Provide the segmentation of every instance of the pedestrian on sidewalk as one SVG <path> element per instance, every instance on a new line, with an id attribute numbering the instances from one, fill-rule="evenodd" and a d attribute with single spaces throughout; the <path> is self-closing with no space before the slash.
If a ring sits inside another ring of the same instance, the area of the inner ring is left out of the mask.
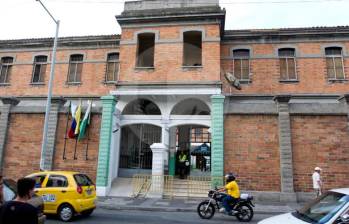
<path id="1" fill-rule="evenodd" d="M 187 159 L 187 155 L 184 152 L 184 150 L 181 150 L 178 158 L 179 160 L 179 169 L 180 179 L 184 179 L 185 175 L 186 175 L 187 163 L 189 163 Z"/>
<path id="2" fill-rule="evenodd" d="M 38 224 L 38 220 L 37 209 L 32 205 L 27 202 L 32 196 L 34 192 L 35 180 L 30 178 L 20 178 L 17 183 L 17 197 L 13 200 L 5 203 L 0 213 L 0 224 Z"/>
<path id="3" fill-rule="evenodd" d="M 313 186 L 314 191 L 316 195 L 316 197 L 318 197 L 322 194 L 322 190 L 323 184 L 321 179 L 321 175 L 320 174 L 322 170 L 320 167 L 315 167 L 314 169 L 314 173 L 312 174 Z"/>

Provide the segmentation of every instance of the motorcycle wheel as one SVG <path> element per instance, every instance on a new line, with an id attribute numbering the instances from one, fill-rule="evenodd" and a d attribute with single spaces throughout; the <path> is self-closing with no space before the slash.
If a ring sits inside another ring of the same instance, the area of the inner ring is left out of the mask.
<path id="1" fill-rule="evenodd" d="M 244 222 L 248 222 L 252 220 L 254 214 L 253 210 L 251 206 L 247 204 L 237 205 L 236 210 L 239 212 L 236 215 L 236 217 L 239 221 Z"/>
<path id="2" fill-rule="evenodd" d="M 198 205 L 197 210 L 199 216 L 203 219 L 211 219 L 213 216 L 215 212 L 215 210 L 214 206 L 207 201 L 203 201 L 205 202 L 202 202 Z"/>

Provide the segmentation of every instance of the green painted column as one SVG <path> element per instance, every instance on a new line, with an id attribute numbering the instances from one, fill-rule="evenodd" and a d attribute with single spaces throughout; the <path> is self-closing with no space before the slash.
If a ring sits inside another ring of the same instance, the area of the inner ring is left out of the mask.
<path id="1" fill-rule="evenodd" d="M 116 105 L 116 100 L 114 96 L 102 96 L 101 99 L 103 108 L 102 113 L 102 117 L 100 133 L 99 152 L 98 157 L 97 178 L 96 182 L 97 186 L 104 187 L 108 186 L 109 167 L 110 147 L 111 141 L 113 113 Z"/>
<path id="2" fill-rule="evenodd" d="M 175 165 L 176 161 L 175 152 L 171 152 L 170 150 L 169 166 L 169 175 L 174 176 L 175 176 Z"/>
<path id="3" fill-rule="evenodd" d="M 223 185 L 224 167 L 224 102 L 225 96 L 221 95 L 213 95 L 211 98 L 212 105 L 211 118 L 211 138 L 212 136 L 211 143 L 212 143 L 211 150 L 211 173 L 212 181 L 211 186 L 219 186 Z"/>

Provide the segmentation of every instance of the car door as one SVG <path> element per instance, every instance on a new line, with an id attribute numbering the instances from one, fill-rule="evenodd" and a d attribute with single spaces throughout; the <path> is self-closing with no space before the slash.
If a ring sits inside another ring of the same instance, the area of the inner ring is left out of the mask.
<path id="1" fill-rule="evenodd" d="M 50 213 L 56 213 L 58 207 L 61 203 L 62 200 L 64 200 L 65 195 L 64 195 L 68 186 L 68 182 L 67 178 L 63 175 L 50 174 L 45 185 L 42 190 L 42 197 L 44 201 L 45 206 L 45 212 Z"/>

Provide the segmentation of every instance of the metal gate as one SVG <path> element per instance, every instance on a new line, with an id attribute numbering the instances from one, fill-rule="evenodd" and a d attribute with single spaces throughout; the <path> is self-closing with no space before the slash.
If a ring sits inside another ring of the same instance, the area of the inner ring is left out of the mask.
<path id="1" fill-rule="evenodd" d="M 152 169 L 152 152 L 149 146 L 155 143 L 161 142 L 161 128 L 153 125 L 143 124 L 138 124 L 126 126 L 121 129 L 120 159 L 120 168 L 129 169 Z"/>

